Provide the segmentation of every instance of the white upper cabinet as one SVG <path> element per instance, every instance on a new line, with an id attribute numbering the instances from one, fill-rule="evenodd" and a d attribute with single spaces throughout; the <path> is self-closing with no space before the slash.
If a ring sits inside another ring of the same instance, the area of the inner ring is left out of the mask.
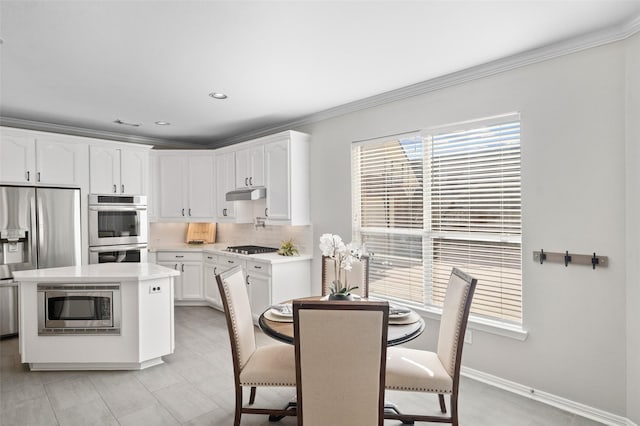
<path id="1" fill-rule="evenodd" d="M 12 183 L 37 185 L 42 184 L 80 186 L 86 181 L 86 170 L 87 145 L 77 138 L 72 136 L 65 136 L 15 129 L 1 128 L 0 141 L 0 181 L 6 183 Z"/>
<path id="2" fill-rule="evenodd" d="M 265 185 L 267 189 L 266 204 L 266 215 L 268 224 L 277 225 L 310 225 L 309 208 L 309 180 L 308 135 L 297 132 L 290 131 L 280 134 L 271 141 L 265 144 Z"/>
<path id="3" fill-rule="evenodd" d="M 236 169 L 237 163 L 236 158 L 238 151 L 223 151 L 216 152 L 216 167 L 215 172 L 216 194 L 216 214 L 218 222 L 249 223 L 253 222 L 253 206 L 252 202 L 246 201 L 226 201 L 226 193 L 236 189 Z"/>
<path id="4" fill-rule="evenodd" d="M 90 192 L 96 194 L 122 194 L 133 195 L 146 194 L 149 165 L 149 157 L 148 148 L 137 149 L 118 144 L 114 146 L 106 142 L 102 144 L 91 144 L 90 149 Z"/>
<path id="5" fill-rule="evenodd" d="M 157 155 L 157 167 L 155 180 L 158 184 L 158 189 L 153 193 L 156 197 L 154 211 L 158 219 L 200 219 L 215 220 L 215 189 L 214 156 L 213 151 L 159 151 Z"/>
<path id="6" fill-rule="evenodd" d="M 226 193 L 235 189 L 236 173 L 235 151 L 219 153 L 216 156 L 216 181 L 217 209 L 216 213 L 218 220 L 223 221 L 230 219 L 235 218 L 235 206 L 234 202 L 226 200 Z"/>
<path id="7" fill-rule="evenodd" d="M 262 144 L 257 146 L 252 146 L 236 151 L 236 185 L 235 183 L 236 188 L 254 187 L 259 186 L 264 186 L 264 147 Z"/>

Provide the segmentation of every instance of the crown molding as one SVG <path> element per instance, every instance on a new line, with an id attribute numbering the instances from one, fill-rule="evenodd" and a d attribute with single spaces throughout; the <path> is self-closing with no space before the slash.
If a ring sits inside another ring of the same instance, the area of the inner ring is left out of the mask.
<path id="1" fill-rule="evenodd" d="M 208 144 L 202 144 L 179 142 L 76 127 L 0 116 L 0 125 L 32 130 L 36 130 L 133 143 L 152 145 L 159 148 L 176 147 L 201 149 L 227 146 L 279 132 L 297 128 L 343 115 L 379 106 L 490 76 L 600 46 L 624 40 L 640 32 L 640 15 L 619 25 L 520 53 L 442 76 L 372 96 L 278 124 L 239 134 L 230 138 L 215 140 Z"/>
<path id="2" fill-rule="evenodd" d="M 436 91 L 448 87 L 458 85 L 522 67 L 546 61 L 592 48 L 624 40 L 640 32 L 640 15 L 617 26 L 608 28 L 563 41 L 513 55 L 442 76 L 352 102 L 328 109 L 291 121 L 279 125 L 264 128 L 225 140 L 225 144 L 231 144 L 276 132 L 296 128 L 339 116 L 371 108 Z"/>
<path id="3" fill-rule="evenodd" d="M 206 146 L 190 143 L 178 142 L 174 142 L 166 140 L 118 133 L 58 124 L 0 116 L 0 126 L 10 127 L 28 130 L 38 131 L 83 137 L 95 138 L 99 139 L 147 145 L 152 145 L 158 148 L 206 148 Z"/>

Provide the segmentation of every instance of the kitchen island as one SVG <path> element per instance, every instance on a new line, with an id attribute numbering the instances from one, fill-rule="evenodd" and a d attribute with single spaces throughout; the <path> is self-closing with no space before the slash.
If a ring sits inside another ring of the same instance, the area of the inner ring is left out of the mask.
<path id="1" fill-rule="evenodd" d="M 174 352 L 174 329 L 173 280 L 180 272 L 159 265 L 147 263 L 108 263 L 15 272 L 15 281 L 19 283 L 20 316 L 19 345 L 22 363 L 28 363 L 32 370 L 133 370 L 146 368 L 163 362 L 161 357 Z"/>

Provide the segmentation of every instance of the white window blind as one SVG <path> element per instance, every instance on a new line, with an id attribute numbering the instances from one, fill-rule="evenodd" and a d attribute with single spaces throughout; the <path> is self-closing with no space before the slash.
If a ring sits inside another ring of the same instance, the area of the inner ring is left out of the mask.
<path id="1" fill-rule="evenodd" d="M 478 279 L 472 310 L 473 314 L 499 320 L 522 323 L 520 155 L 520 127 L 518 115 L 512 115 L 468 124 L 465 128 L 451 128 L 425 132 L 426 136 L 411 134 L 355 143 L 352 149 L 353 237 L 363 243 L 370 254 L 370 292 L 375 295 L 422 305 L 442 306 L 451 269 L 459 267 Z"/>
<path id="2" fill-rule="evenodd" d="M 370 292 L 382 296 L 423 303 L 425 291 L 423 282 L 424 178 L 423 172 L 424 156 L 424 144 L 420 135 L 414 134 L 355 144 L 352 151 L 354 238 L 364 244 L 366 250 L 370 255 Z"/>
<path id="3" fill-rule="evenodd" d="M 431 134 L 427 137 L 430 228 L 428 234 L 426 275 L 431 284 L 427 297 L 435 305 L 442 304 L 451 267 L 458 266 L 479 280 L 471 310 L 475 314 L 508 321 L 521 322 L 522 315 L 521 265 L 520 125 L 519 119 L 500 123 L 473 126 L 469 129 Z"/>

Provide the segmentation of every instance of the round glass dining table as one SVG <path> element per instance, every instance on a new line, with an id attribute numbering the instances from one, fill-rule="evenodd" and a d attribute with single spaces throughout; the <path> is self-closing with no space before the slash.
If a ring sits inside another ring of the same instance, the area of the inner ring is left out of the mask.
<path id="1" fill-rule="evenodd" d="M 414 339 L 420 335 L 425 329 L 425 321 L 420 315 L 409 309 L 400 312 L 396 315 L 391 314 L 394 310 L 390 309 L 387 338 L 387 346 L 393 346 L 402 344 Z M 290 344 L 294 344 L 294 334 L 293 319 L 292 315 L 272 315 L 272 308 L 270 307 L 259 316 L 258 324 L 265 334 L 279 341 Z M 312 297 L 302 298 L 302 300 L 318 301 L 324 298 L 320 296 L 314 296 Z M 286 301 L 281 305 L 290 304 L 292 301 Z"/>

